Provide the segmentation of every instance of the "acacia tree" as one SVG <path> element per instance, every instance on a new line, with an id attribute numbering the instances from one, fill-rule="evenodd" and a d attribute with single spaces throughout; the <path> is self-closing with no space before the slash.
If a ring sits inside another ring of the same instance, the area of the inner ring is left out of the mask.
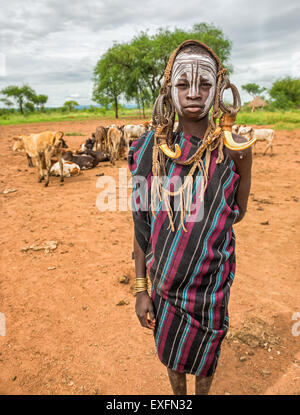
<path id="1" fill-rule="evenodd" d="M 121 44 L 115 43 L 102 57 L 98 62 L 94 70 L 94 79 L 93 100 L 103 105 L 113 104 L 115 109 L 116 119 L 118 116 L 118 103 L 121 96 L 123 96 L 127 99 L 134 99 L 143 110 L 145 116 L 144 108 L 149 104 L 154 102 L 159 92 L 165 68 L 171 53 L 177 46 L 185 40 L 192 38 L 203 42 L 213 49 L 217 54 L 230 72 L 233 69 L 228 64 L 231 48 L 231 43 L 217 27 L 203 23 L 194 25 L 190 31 L 185 31 L 181 29 L 170 30 L 161 28 L 156 34 L 149 36 L 147 32 L 142 32 L 133 38 L 132 42 Z"/>
<path id="2" fill-rule="evenodd" d="M 122 55 L 120 57 L 119 52 L 121 45 L 116 44 L 108 50 L 100 59 L 97 63 L 94 72 L 93 102 L 94 101 L 107 108 L 110 103 L 113 107 L 115 112 L 115 117 L 118 118 L 118 114 L 119 100 L 126 90 L 126 80 L 125 75 L 126 71 L 121 63 Z"/>
<path id="3" fill-rule="evenodd" d="M 293 108 L 299 108 L 300 104 L 300 78 L 295 78 L 287 77 L 280 80 L 275 81 L 270 89 L 269 94 L 273 100 L 273 105 L 278 108 L 284 109 Z"/>
<path id="4" fill-rule="evenodd" d="M 38 104 L 38 110 L 40 105 L 44 105 L 47 102 L 48 98 L 46 95 L 37 95 L 35 91 L 28 85 L 24 85 L 20 87 L 16 85 L 11 85 L 1 90 L 1 93 L 5 96 L 8 101 L 9 98 L 13 99 L 19 110 L 24 115 L 24 108 L 26 105 L 27 110 L 34 110 L 34 104 Z"/>
<path id="5" fill-rule="evenodd" d="M 133 98 L 137 103 L 138 107 L 142 109 L 143 117 L 146 118 L 145 110 L 146 106 L 150 105 L 151 103 L 151 94 L 148 87 L 143 81 L 143 79 L 139 78 L 138 80 L 132 88 L 129 95 L 126 95 L 126 97 Z"/>
<path id="6" fill-rule="evenodd" d="M 228 73 L 232 73 L 233 69 L 229 62 L 230 55 L 232 46 L 232 42 L 224 35 L 221 29 L 217 27 L 212 24 L 203 23 L 199 23 L 194 25 L 192 29 L 188 34 L 192 38 L 200 41 L 208 46 L 215 52 L 222 62 L 223 66 L 227 68 Z"/>
<path id="7" fill-rule="evenodd" d="M 7 109 L 11 109 L 9 108 L 13 106 L 13 102 L 6 98 L 1 98 L 0 101 L 4 104 Z"/>
<path id="8" fill-rule="evenodd" d="M 25 101 L 24 107 L 24 111 L 25 115 L 27 113 L 31 113 L 35 111 L 35 108 L 33 102 L 27 101 L 26 103 Z"/>
<path id="9" fill-rule="evenodd" d="M 153 104 L 158 94 L 161 84 L 163 78 L 163 74 L 171 53 L 180 43 L 191 38 L 202 42 L 213 49 L 225 66 L 227 65 L 228 72 L 233 71 L 228 62 L 231 50 L 231 43 L 224 35 L 221 30 L 212 25 L 204 23 L 194 25 L 190 31 L 186 31 L 177 28 L 173 31 L 166 29 L 160 28 L 156 34 L 148 36 L 147 32 L 142 32 L 132 40 L 130 44 L 135 50 L 135 62 L 134 66 L 139 68 L 140 77 L 151 93 Z"/>
<path id="10" fill-rule="evenodd" d="M 145 118 L 145 107 L 151 103 L 151 93 L 141 70 L 143 66 L 139 64 L 140 58 L 138 51 L 134 45 L 130 44 L 117 44 L 114 46 L 116 58 L 115 63 L 118 67 L 119 72 L 122 73 L 122 77 L 126 80 L 123 86 L 124 90 L 124 96 L 128 101 L 133 100 L 137 103 L 138 107 L 142 109 L 144 118 Z"/>
<path id="11" fill-rule="evenodd" d="M 1 90 L 1 93 L 7 97 L 13 99 L 18 107 L 20 112 L 24 115 L 24 105 L 26 101 L 31 101 L 32 98 L 35 94 L 34 90 L 30 87 L 28 85 L 24 85 L 20 87 L 16 85 L 11 85 Z"/>
<path id="12" fill-rule="evenodd" d="M 247 83 L 249 84 L 241 85 L 242 89 L 249 93 L 253 98 L 261 94 L 267 90 L 265 87 L 261 87 L 257 84 L 253 83 Z"/>
<path id="13" fill-rule="evenodd" d="M 66 101 L 63 105 L 63 109 L 67 111 L 71 112 L 75 110 L 75 107 L 79 105 L 75 100 L 68 100 L 70 101 Z"/>
<path id="14" fill-rule="evenodd" d="M 39 94 L 41 95 L 35 95 L 32 99 L 32 101 L 35 105 L 37 110 L 40 111 L 44 110 L 44 106 L 46 103 L 48 99 L 48 96 L 43 94 Z"/>

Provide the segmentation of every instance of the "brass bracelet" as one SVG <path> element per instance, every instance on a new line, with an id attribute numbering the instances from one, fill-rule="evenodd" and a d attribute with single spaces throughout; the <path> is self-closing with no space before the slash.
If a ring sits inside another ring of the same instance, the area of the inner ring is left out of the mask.
<path id="1" fill-rule="evenodd" d="M 148 286 L 147 277 L 137 277 L 135 280 L 134 286 L 135 292 L 136 294 L 140 292 L 146 291 L 148 290 Z"/>

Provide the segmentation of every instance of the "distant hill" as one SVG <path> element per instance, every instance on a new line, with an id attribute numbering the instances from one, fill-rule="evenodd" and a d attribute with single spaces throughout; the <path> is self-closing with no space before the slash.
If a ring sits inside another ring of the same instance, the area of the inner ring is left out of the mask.
<path id="1" fill-rule="evenodd" d="M 74 107 L 79 110 L 90 109 L 91 105 L 92 107 L 101 108 L 101 106 L 97 104 L 93 105 L 94 104 L 89 105 L 81 105 Z M 138 108 L 136 104 L 121 104 L 122 107 L 129 109 L 134 109 Z M 61 108 L 62 107 L 45 106 L 45 109 L 48 110 Z M 19 108 L 14 108 L 14 107 L 10 109 L 12 109 L 16 111 L 17 113 L 18 109 Z M 0 106 L 0 109 L 5 107 L 2 103 Z"/>
<path id="2" fill-rule="evenodd" d="M 81 105 L 74 107 L 77 109 L 81 110 L 85 109 L 89 109 L 92 105 L 92 107 L 101 108 L 101 106 L 97 104 L 93 105 L 93 104 L 91 105 Z M 129 109 L 137 108 L 137 105 L 135 104 L 121 104 L 121 106 L 126 108 Z"/>

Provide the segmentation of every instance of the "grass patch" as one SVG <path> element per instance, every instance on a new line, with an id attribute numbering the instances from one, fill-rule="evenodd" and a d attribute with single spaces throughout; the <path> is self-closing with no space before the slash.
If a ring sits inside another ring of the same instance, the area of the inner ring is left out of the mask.
<path id="1" fill-rule="evenodd" d="M 238 113 L 236 121 L 237 124 L 258 125 L 272 125 L 274 129 L 289 129 L 300 128 L 300 113 L 299 109 L 294 111 L 288 111 L 284 112 L 280 111 L 273 112 L 269 111 L 257 111 L 253 113 L 246 112 L 242 112 Z"/>
<path id="2" fill-rule="evenodd" d="M 63 135 L 68 136 L 84 136 L 85 134 L 80 133 L 76 132 L 68 132 Z"/>
<path id="3" fill-rule="evenodd" d="M 300 129 L 300 127 L 299 123 L 294 123 L 278 122 L 273 125 L 273 129 L 276 130 L 288 130 L 290 131 L 296 129 Z"/>
<path id="4" fill-rule="evenodd" d="M 115 114 L 113 110 L 108 110 L 105 112 L 101 111 L 95 111 L 78 110 L 68 113 L 61 113 L 57 111 L 42 113 L 32 113 L 27 115 L 23 115 L 18 113 L 11 114 L 7 114 L 0 117 L 0 125 L 10 125 L 49 122 L 78 121 L 87 120 L 99 120 L 99 123 L 104 120 L 109 119 L 115 119 Z M 137 109 L 131 109 L 121 108 L 119 111 L 119 120 L 126 119 L 143 119 L 142 112 Z M 150 109 L 146 111 L 146 116 L 145 120 L 150 120 L 152 115 L 152 111 Z"/>
<path id="5" fill-rule="evenodd" d="M 99 120 L 99 125 L 107 120 L 115 120 L 115 114 L 113 110 L 102 111 L 96 110 L 92 111 L 82 110 L 77 110 L 70 113 L 64 113 L 57 111 L 42 113 L 34 113 L 27 115 L 22 115 L 17 113 L 4 115 L 0 117 L 0 125 L 23 124 L 49 122 L 78 121 L 85 120 Z M 283 129 L 291 130 L 294 129 L 300 129 L 300 110 L 288 111 L 276 111 L 258 110 L 253 113 L 244 111 L 240 111 L 237 116 L 236 123 L 238 124 L 257 125 L 268 125 L 276 130 Z M 119 120 L 122 124 L 122 120 L 143 120 L 142 110 L 134 109 L 119 108 Z M 146 109 L 146 120 L 150 120 L 152 116 L 152 109 Z M 70 132 L 65 135 L 84 135 L 76 132 Z"/>

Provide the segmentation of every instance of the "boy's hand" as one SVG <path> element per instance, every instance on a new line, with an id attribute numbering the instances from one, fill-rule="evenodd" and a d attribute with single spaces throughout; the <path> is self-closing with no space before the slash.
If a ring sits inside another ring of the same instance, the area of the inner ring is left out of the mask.
<path id="1" fill-rule="evenodd" d="M 155 326 L 155 317 L 154 312 L 153 303 L 147 291 L 142 291 L 144 292 L 137 293 L 136 300 L 135 310 L 138 318 L 142 326 L 152 330 L 154 330 Z M 148 313 L 150 318 L 146 318 Z"/>

